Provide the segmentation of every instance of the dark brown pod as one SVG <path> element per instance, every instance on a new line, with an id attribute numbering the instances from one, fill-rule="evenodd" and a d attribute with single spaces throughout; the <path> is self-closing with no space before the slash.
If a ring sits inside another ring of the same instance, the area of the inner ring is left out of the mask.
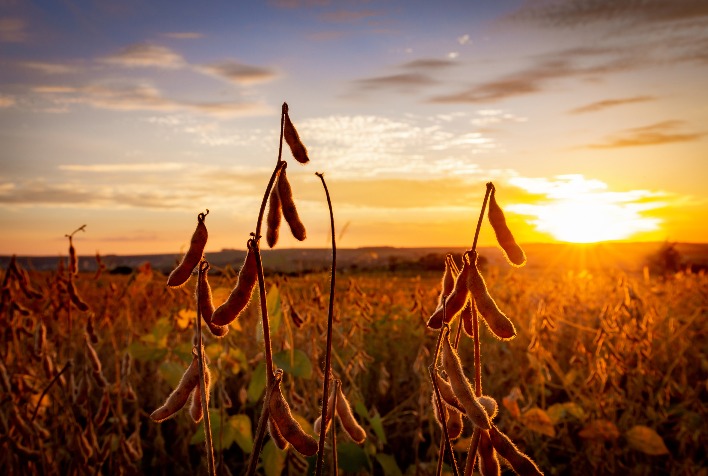
<path id="1" fill-rule="evenodd" d="M 479 462 L 479 468 L 482 476 L 498 476 L 502 473 L 495 449 L 492 445 L 488 431 L 483 430 L 480 435 L 480 439 L 478 448 Z"/>
<path id="2" fill-rule="evenodd" d="M 468 299 L 467 279 L 470 269 L 470 265 L 463 256 L 463 266 L 456 278 L 453 289 L 446 302 L 445 309 L 441 304 L 431 316 L 427 323 L 428 328 L 439 329 L 443 323 L 443 313 L 445 316 L 445 323 L 450 323 L 463 308 Z"/>
<path id="3" fill-rule="evenodd" d="M 294 158 L 299 162 L 304 164 L 309 161 L 307 150 L 300 138 L 298 133 L 293 124 L 286 109 L 284 110 L 284 122 L 283 131 L 284 137 L 291 150 Z"/>
<path id="4" fill-rule="evenodd" d="M 178 287 L 183 285 L 191 276 L 192 272 L 202 258 L 204 250 L 208 237 L 208 232 L 204 222 L 209 211 L 207 208 L 206 213 L 199 213 L 197 226 L 192 236 L 189 249 L 178 266 L 172 272 L 168 277 L 167 286 L 172 287 Z"/>
<path id="5" fill-rule="evenodd" d="M 289 446 L 288 442 L 283 436 L 275 423 L 274 423 L 272 418 L 268 418 L 268 422 L 267 427 L 269 433 L 275 444 L 278 449 L 282 450 L 286 450 Z"/>
<path id="6" fill-rule="evenodd" d="M 509 319 L 498 307 L 496 303 L 487 290 L 486 284 L 482 276 L 477 267 L 477 254 L 475 251 L 470 258 L 473 263 L 472 268 L 468 276 L 468 288 L 474 299 L 475 303 L 477 309 L 484 319 L 492 333 L 501 339 L 510 339 L 516 336 L 516 331 L 514 325 Z"/>
<path id="7" fill-rule="evenodd" d="M 366 438 L 366 433 L 356 420 L 351 409 L 349 402 L 343 393 L 340 386 L 338 390 L 336 406 L 337 406 L 337 414 L 339 417 L 342 427 L 352 440 L 356 443 L 362 443 Z"/>
<path id="8" fill-rule="evenodd" d="M 305 432 L 297 421 L 292 415 L 288 404 L 281 392 L 280 384 L 279 382 L 270 397 L 269 406 L 270 416 L 285 440 L 291 444 L 294 449 L 305 456 L 312 456 L 317 453 L 318 445 L 314 438 Z"/>
<path id="9" fill-rule="evenodd" d="M 492 189 L 488 211 L 488 218 L 491 225 L 494 230 L 498 242 L 509 262 L 515 266 L 523 266 L 526 261 L 526 257 L 524 251 L 516 242 L 510 230 L 507 225 L 503 211 L 496 201 L 494 187 Z"/>
<path id="10" fill-rule="evenodd" d="M 215 310 L 212 316 L 211 323 L 216 326 L 226 326 L 235 320 L 243 311 L 249 303 L 257 280 L 257 268 L 255 254 L 249 241 L 248 251 L 243 265 L 240 271 L 237 283 L 226 301 Z"/>
<path id="11" fill-rule="evenodd" d="M 193 390 L 199 383 L 199 369 L 197 356 L 195 355 L 192 362 L 183 375 L 178 385 L 169 396 L 163 405 L 152 413 L 150 416 L 152 420 L 159 423 L 172 416 L 178 411 L 184 407 L 188 400 Z"/>
<path id="12" fill-rule="evenodd" d="M 508 437 L 496 428 L 493 424 L 488 433 L 493 447 L 509 464 L 515 472 L 521 476 L 542 476 L 543 474 L 537 466 L 526 454 L 522 453 Z"/>
<path id="13" fill-rule="evenodd" d="M 282 210 L 281 201 L 278 192 L 277 184 L 271 190 L 269 201 L 269 206 L 266 221 L 267 228 L 266 229 L 266 240 L 269 247 L 272 248 L 276 245 L 279 235 L 279 230 L 281 222 Z"/>
<path id="14" fill-rule="evenodd" d="M 288 180 L 286 172 L 286 164 L 281 171 L 277 181 L 278 193 L 280 199 L 283 215 L 290 228 L 292 235 L 300 241 L 306 240 L 306 229 L 299 216 L 294 201 L 291 187 Z"/>

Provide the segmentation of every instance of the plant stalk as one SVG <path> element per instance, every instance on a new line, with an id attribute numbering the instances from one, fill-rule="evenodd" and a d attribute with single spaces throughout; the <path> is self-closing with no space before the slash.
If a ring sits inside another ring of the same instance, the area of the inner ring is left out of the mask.
<path id="1" fill-rule="evenodd" d="M 196 318 L 197 348 L 199 375 L 200 379 L 199 382 L 200 388 L 201 402 L 203 413 L 206 451 L 207 453 L 208 471 L 210 476 L 216 476 L 210 418 L 208 403 L 208 397 L 205 378 L 205 367 L 202 336 L 202 319 L 199 294 L 197 291 L 197 314 Z M 198 272 L 198 282 L 200 282 L 204 272 L 207 272 L 209 266 L 208 261 L 204 260 L 199 263 Z"/>
<path id="2" fill-rule="evenodd" d="M 331 369 L 331 355 L 333 324 L 334 302 L 336 267 L 336 250 L 335 229 L 331 198 L 324 177 L 324 173 L 316 173 L 323 185 L 329 210 L 331 231 L 332 259 L 328 316 L 325 362 L 324 377 L 322 399 L 322 406 L 321 421 L 324 429 L 327 420 L 328 408 L 329 384 Z M 324 462 L 324 450 L 326 431 L 321 431 L 319 436 L 318 449 L 318 455 L 315 474 L 317 476 L 321 476 Z"/>

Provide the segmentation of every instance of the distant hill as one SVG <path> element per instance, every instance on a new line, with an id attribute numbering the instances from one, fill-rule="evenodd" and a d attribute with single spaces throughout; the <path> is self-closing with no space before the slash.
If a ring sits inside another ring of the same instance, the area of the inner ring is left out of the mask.
<path id="1" fill-rule="evenodd" d="M 551 267 L 574 269 L 603 270 L 611 267 L 631 271 L 639 270 L 667 244 L 663 243 L 637 243 L 609 242 L 592 244 L 532 243 L 523 246 L 528 258 L 527 269 L 540 269 Z M 418 248 L 367 247 L 350 249 L 337 249 L 338 271 L 368 270 L 442 270 L 445 253 L 452 253 L 458 257 L 464 252 L 464 248 Z M 262 249 L 263 264 L 266 271 L 294 274 L 326 270 L 330 267 L 331 249 Z M 154 269 L 168 273 L 181 258 L 178 254 L 162 254 L 158 255 L 112 255 L 100 256 L 108 271 L 128 271 L 148 261 Z M 673 245 L 682 266 L 692 266 L 696 269 L 708 269 L 708 244 L 681 243 Z M 207 253 L 207 258 L 212 265 L 213 272 L 228 267 L 239 269 L 245 256 L 245 250 L 224 250 L 216 253 Z M 52 256 L 48 257 L 18 257 L 19 262 L 27 268 L 40 271 L 55 270 L 60 259 L 67 257 Z M 503 265 L 505 259 L 500 249 L 495 247 L 480 247 L 480 256 L 491 266 Z M 79 265 L 81 271 L 94 272 L 97 267 L 96 256 L 80 256 Z M 6 268 L 10 256 L 0 257 L 0 266 Z"/>

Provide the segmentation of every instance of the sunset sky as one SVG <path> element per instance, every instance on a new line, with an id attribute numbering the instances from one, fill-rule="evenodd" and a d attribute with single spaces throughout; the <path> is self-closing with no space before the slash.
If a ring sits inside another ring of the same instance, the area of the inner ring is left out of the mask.
<path id="1" fill-rule="evenodd" d="M 208 251 L 243 247 L 256 222 L 260 200 L 277 157 L 281 103 L 288 102 L 292 119 L 310 153 L 311 164 L 299 165 L 285 152 L 289 177 L 309 238 L 301 244 L 282 231 L 279 247 L 327 247 L 329 225 L 324 192 L 315 172 L 324 172 L 333 202 L 339 246 L 463 246 L 471 243 L 486 181 L 492 181 L 518 242 L 623 240 L 708 242 L 708 2 L 701 0 L 617 2 L 607 0 L 551 1 L 288 0 L 191 2 L 128 0 L 119 2 L 0 0 L 0 255 L 66 255 L 66 234 L 86 223 L 75 244 L 81 254 L 177 253 L 188 245 L 199 212 L 210 209 Z M 480 242 L 491 245 L 493 236 L 485 226 Z"/>

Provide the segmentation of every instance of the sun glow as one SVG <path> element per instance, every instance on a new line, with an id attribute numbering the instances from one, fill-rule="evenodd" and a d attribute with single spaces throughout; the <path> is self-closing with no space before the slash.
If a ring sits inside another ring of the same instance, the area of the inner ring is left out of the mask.
<path id="1" fill-rule="evenodd" d="M 538 231 L 551 234 L 554 238 L 560 241 L 576 243 L 591 243 L 604 241 L 625 240 L 640 232 L 645 232 L 659 229 L 660 219 L 643 216 L 642 212 L 660 207 L 665 205 L 655 199 L 663 194 L 642 190 L 637 190 L 626 192 L 609 192 L 607 184 L 598 180 L 589 180 L 580 175 L 563 175 L 551 180 L 547 179 L 517 178 L 510 180 L 512 184 L 532 193 L 545 195 L 546 199 L 536 204 L 520 204 L 507 206 L 510 211 L 536 217 L 531 221 Z"/>

